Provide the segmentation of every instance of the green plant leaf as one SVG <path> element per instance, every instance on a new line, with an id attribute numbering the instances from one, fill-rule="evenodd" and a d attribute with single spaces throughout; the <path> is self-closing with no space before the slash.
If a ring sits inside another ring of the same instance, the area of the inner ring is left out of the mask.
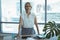
<path id="1" fill-rule="evenodd" d="M 54 21 L 51 22 L 50 20 L 48 23 L 45 24 L 43 31 L 45 31 L 45 34 L 48 34 L 46 35 L 46 38 L 50 38 L 51 36 L 52 35 L 52 38 L 54 36 L 54 32 L 55 32 L 56 36 L 60 34 L 60 24 L 58 25 Z M 50 32 L 48 33 L 48 32 Z M 52 33 L 52 34 L 51 34 Z"/>
<path id="2" fill-rule="evenodd" d="M 59 35 L 58 40 L 60 40 L 60 36 Z"/>
<path id="3" fill-rule="evenodd" d="M 54 36 L 54 31 L 52 30 L 51 29 L 52 37 Z"/>
<path id="4" fill-rule="evenodd" d="M 48 39 L 51 37 L 51 33 L 50 32 L 46 35 L 46 39 L 47 37 Z"/>

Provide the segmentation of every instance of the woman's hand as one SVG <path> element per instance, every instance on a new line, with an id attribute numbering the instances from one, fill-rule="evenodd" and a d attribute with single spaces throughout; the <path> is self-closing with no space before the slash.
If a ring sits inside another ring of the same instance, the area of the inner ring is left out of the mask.
<path id="1" fill-rule="evenodd" d="M 38 30 L 38 36 L 40 34 Z"/>
<path id="2" fill-rule="evenodd" d="M 17 36 L 18 40 L 20 38 L 20 34 L 17 34 L 16 38 Z"/>

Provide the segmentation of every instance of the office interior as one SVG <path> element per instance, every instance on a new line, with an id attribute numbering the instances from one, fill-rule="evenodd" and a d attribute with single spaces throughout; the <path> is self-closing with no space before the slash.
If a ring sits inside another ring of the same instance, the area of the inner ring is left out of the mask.
<path id="1" fill-rule="evenodd" d="M 49 39 L 45 38 L 45 35 L 44 34 L 45 32 L 43 30 L 46 23 L 48 23 L 49 21 L 55 21 L 56 22 L 56 24 L 59 24 L 60 27 L 60 0 L 0 0 L 0 40 L 18 40 L 18 38 L 16 36 L 18 34 L 18 25 L 19 25 L 19 20 L 20 20 L 19 18 L 20 18 L 20 16 L 24 10 L 24 5 L 26 2 L 30 2 L 32 6 L 32 10 L 31 11 L 35 13 L 35 15 L 37 16 L 38 29 L 39 28 L 39 35 L 36 28 L 34 24 L 34 30 L 35 30 L 35 34 L 33 36 L 32 35 L 20 35 L 21 36 L 19 40 L 23 40 L 24 39 L 24 40 L 58 40 L 58 36 L 55 35 L 55 36 L 49 38 Z M 24 37 L 23 36 L 24 36 Z M 31 36 L 31 37 L 30 36 Z M 22 37 L 23 37 L 23 38 Z M 35 38 L 34 38 L 35 37 Z"/>

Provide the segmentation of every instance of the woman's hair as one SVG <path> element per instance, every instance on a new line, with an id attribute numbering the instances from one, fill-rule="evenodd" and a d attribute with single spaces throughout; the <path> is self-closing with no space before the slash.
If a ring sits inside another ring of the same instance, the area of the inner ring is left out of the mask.
<path id="1" fill-rule="evenodd" d="M 28 3 L 31 7 L 31 5 L 30 2 L 26 2 L 25 4 L 25 8 Z"/>

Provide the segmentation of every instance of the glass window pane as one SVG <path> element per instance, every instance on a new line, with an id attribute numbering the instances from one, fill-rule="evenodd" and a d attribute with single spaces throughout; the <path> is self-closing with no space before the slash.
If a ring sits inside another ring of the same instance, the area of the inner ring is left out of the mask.
<path id="1" fill-rule="evenodd" d="M 43 32 L 44 25 L 40 25 L 39 23 L 38 27 L 40 35 L 38 36 L 43 37 L 45 36 L 43 34 L 46 32 Z M 34 28 L 37 35 L 37 29 L 34 25 Z"/>
<path id="2" fill-rule="evenodd" d="M 45 25 L 38 25 L 39 31 L 40 34 L 44 34 L 43 30 L 44 26 Z"/>
<path id="3" fill-rule="evenodd" d="M 40 23 L 44 23 L 45 21 L 45 8 L 44 10 L 45 6 L 45 0 L 31 0 L 33 1 L 29 0 L 22 0 L 22 14 L 25 10 L 24 6 L 25 8 L 25 3 L 28 2 L 30 2 L 32 6 L 32 8 L 31 12 L 32 12 L 36 15 L 37 19 L 37 22 Z"/>
<path id="4" fill-rule="evenodd" d="M 2 28 L 1 26 L 2 33 L 18 33 L 18 24 L 12 24 L 2 23 Z"/>
<path id="5" fill-rule="evenodd" d="M 47 0 L 47 22 L 50 21 L 55 21 L 56 23 L 60 23 L 60 0 Z"/>
<path id="6" fill-rule="evenodd" d="M 18 22 L 19 21 L 20 11 L 20 0 L 1 0 L 1 5 L 2 9 L 1 7 L 2 11 L 2 17 L 1 21 L 4 22 Z"/>

